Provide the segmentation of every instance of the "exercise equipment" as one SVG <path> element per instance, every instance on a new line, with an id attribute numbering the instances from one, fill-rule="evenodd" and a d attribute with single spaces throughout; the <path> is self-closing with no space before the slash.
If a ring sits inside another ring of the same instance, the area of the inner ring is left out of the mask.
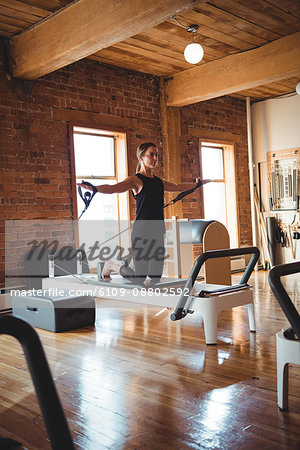
<path id="1" fill-rule="evenodd" d="M 205 252 L 197 258 L 188 279 L 187 279 L 173 314 L 170 316 L 173 321 L 182 319 L 189 313 L 190 307 L 190 295 L 195 284 L 197 277 L 202 266 L 208 259 L 214 259 L 251 254 L 252 256 L 240 281 L 238 285 L 232 286 L 224 286 L 213 288 L 204 287 L 198 294 L 199 297 L 203 297 L 215 295 L 229 294 L 233 292 L 247 291 L 249 287 L 247 284 L 249 279 L 258 260 L 260 253 L 257 247 L 248 247 L 246 248 L 230 249 Z M 213 313 L 217 316 L 219 308 L 216 303 L 216 311 Z M 252 326 L 254 332 L 254 325 L 250 324 L 250 330 Z M 213 285 L 205 285 L 209 287 Z M 253 301 L 249 302 L 253 305 Z M 254 316 L 252 321 L 250 322 L 254 322 Z"/>
<path id="2" fill-rule="evenodd" d="M 77 274 L 80 270 L 84 273 L 89 273 L 89 267 L 86 253 L 81 249 L 77 249 L 71 246 L 66 246 L 56 249 L 48 250 L 42 247 L 38 247 L 35 249 L 28 251 L 24 258 L 25 270 L 27 281 L 27 285 L 28 289 L 42 289 L 42 279 L 48 276 L 49 270 L 49 256 L 53 256 L 53 270 L 56 276 L 68 274 Z"/>
<path id="3" fill-rule="evenodd" d="M 93 297 L 89 296 L 76 296 L 66 292 L 60 291 L 59 296 L 53 296 L 50 291 L 44 290 L 32 292 L 28 291 L 28 293 L 23 295 L 22 290 L 19 295 L 14 295 L 12 302 L 13 315 L 24 320 L 35 327 L 54 332 L 61 332 L 83 327 L 93 325 L 95 321 L 95 302 Z"/>
<path id="4" fill-rule="evenodd" d="M 268 242 L 268 248 L 271 260 L 271 262 L 270 260 L 272 266 L 276 265 L 277 261 L 276 250 L 277 239 L 276 238 L 276 232 L 277 230 L 276 221 L 275 217 L 266 217 L 266 226 Z"/>
<path id="5" fill-rule="evenodd" d="M 252 289 L 247 283 L 259 256 L 259 250 L 255 247 L 246 247 L 248 248 L 218 250 L 206 252 L 198 257 L 188 279 L 166 279 L 162 278 L 160 282 L 147 286 L 146 284 L 140 285 L 134 284 L 118 275 L 113 275 L 110 282 L 98 280 L 97 275 L 89 274 L 80 274 L 57 277 L 53 276 L 43 279 L 43 289 L 62 289 L 73 292 L 80 290 L 87 295 L 92 295 L 102 300 L 96 303 L 96 307 L 110 307 L 105 300 L 115 300 L 125 302 L 162 307 L 175 308 L 171 320 L 179 320 L 193 312 L 198 312 L 203 316 L 206 344 L 215 344 L 217 340 L 217 319 L 219 311 L 237 306 L 248 305 L 249 322 L 251 331 L 255 331 L 255 322 L 253 306 L 253 294 Z M 205 284 L 196 282 L 198 274 L 204 262 L 211 259 L 224 258 L 253 254 L 239 284 L 235 286 L 225 286 L 221 284 Z"/>
<path id="6" fill-rule="evenodd" d="M 298 340 L 291 340 L 288 333 L 281 331 L 276 334 L 277 377 L 277 401 L 280 410 L 288 410 L 288 388 L 289 364 L 295 364 L 300 365 L 300 316 L 282 284 L 280 280 L 282 276 L 286 276 L 292 274 L 300 273 L 300 261 L 292 263 L 273 266 L 269 273 L 269 283 L 272 290 L 291 326 Z"/>
<path id="7" fill-rule="evenodd" d="M 194 219 L 183 221 L 179 221 L 174 216 L 171 227 L 167 234 L 166 241 L 166 247 L 173 245 L 174 261 L 174 273 L 179 277 L 183 274 L 181 269 L 183 265 L 181 259 L 182 247 L 186 245 L 203 244 L 203 252 L 222 249 L 227 249 L 231 246 L 228 232 L 225 226 L 220 222 L 213 220 Z M 207 260 L 204 265 L 204 282 L 208 284 L 218 284 L 231 285 L 231 262 L 229 257 Z M 192 266 L 192 260 L 190 266 Z"/>
<path id="8" fill-rule="evenodd" d="M 54 384 L 50 370 L 40 339 L 36 332 L 29 324 L 22 320 L 11 316 L 0 317 L 0 334 L 7 334 L 14 337 L 19 341 L 23 348 L 38 400 L 44 419 L 53 450 L 73 450 L 75 449 L 65 416 Z"/>
<path id="9" fill-rule="evenodd" d="M 91 201 L 98 191 L 96 187 L 92 184 L 86 181 L 82 181 L 82 185 L 83 184 L 92 188 L 92 194 L 88 189 L 83 195 L 81 186 L 78 186 L 78 191 L 79 195 L 83 201 L 85 205 L 84 209 L 83 210 L 77 220 L 79 221 L 82 216 L 86 211 L 90 205 Z"/>

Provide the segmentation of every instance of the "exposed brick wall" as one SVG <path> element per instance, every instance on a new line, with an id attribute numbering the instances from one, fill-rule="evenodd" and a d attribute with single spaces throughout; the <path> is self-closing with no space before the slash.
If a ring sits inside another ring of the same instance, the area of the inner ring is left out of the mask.
<path id="1" fill-rule="evenodd" d="M 161 140 L 159 114 L 159 85 L 155 77 L 103 65 L 90 61 L 82 61 L 36 80 L 30 81 L 11 79 L 7 78 L 3 61 L 0 61 L 0 125 L 1 129 L 0 144 L 1 148 L 0 159 L 1 168 L 0 175 L 0 267 L 1 285 L 3 284 L 4 264 L 4 221 L 20 219 L 72 219 L 70 153 L 67 122 L 54 120 L 52 116 L 52 108 L 65 108 L 96 113 L 109 114 L 113 116 L 138 119 L 138 130 L 128 132 L 128 148 L 129 174 L 135 173 L 136 161 L 136 148 L 142 141 L 153 141 L 159 144 Z M 15 241 L 19 240 L 20 247 L 13 246 L 17 258 L 25 244 L 18 234 Z M 1 42 L 0 54 L 4 54 Z"/>
<path id="2" fill-rule="evenodd" d="M 199 169 L 199 155 L 197 138 L 193 137 L 189 134 L 189 127 L 199 128 L 205 130 L 232 133 L 240 136 L 240 142 L 235 145 L 235 159 L 237 174 L 238 223 L 239 221 L 240 245 L 252 245 L 250 198 L 250 191 L 248 161 L 247 127 L 246 110 L 245 101 L 229 97 L 223 97 L 181 108 L 181 122 L 182 126 L 181 147 L 181 154 L 183 181 L 184 177 L 197 176 Z M 188 198 L 184 201 L 183 209 L 184 217 L 190 218 L 195 217 L 200 217 L 199 196 L 197 200 Z"/>
<path id="3" fill-rule="evenodd" d="M 160 114 L 159 109 L 159 83 L 155 77 L 108 66 L 89 61 L 81 61 L 39 79 L 31 81 L 7 79 L 4 63 L 0 60 L 0 165 L 0 286 L 4 282 L 4 221 L 26 219 L 56 219 L 69 220 L 73 218 L 71 188 L 70 152 L 67 122 L 53 119 L 52 108 L 64 108 L 81 111 L 106 114 L 119 117 L 138 119 L 138 130 L 128 130 L 128 174 L 135 174 L 136 162 L 136 148 L 141 142 L 152 141 L 161 146 Z M 198 175 L 198 154 L 196 144 L 188 146 L 188 125 L 205 128 L 236 132 L 242 135 L 242 143 L 237 147 L 239 200 L 240 206 L 241 245 L 248 243 L 250 239 L 249 186 L 247 162 L 246 125 L 244 102 L 228 98 L 223 98 L 182 108 L 182 181 L 189 181 Z M 195 197 L 185 200 L 184 207 L 185 217 L 200 217 L 198 193 Z M 22 236 L 16 235 L 16 242 L 20 239 L 20 246 L 13 245 L 15 256 L 20 258 L 24 244 Z M 162 159 L 158 175 L 163 175 L 163 150 Z M 134 201 L 131 196 L 131 212 L 134 217 Z M 3 54 L 3 48 L 0 40 L 0 54 Z"/>

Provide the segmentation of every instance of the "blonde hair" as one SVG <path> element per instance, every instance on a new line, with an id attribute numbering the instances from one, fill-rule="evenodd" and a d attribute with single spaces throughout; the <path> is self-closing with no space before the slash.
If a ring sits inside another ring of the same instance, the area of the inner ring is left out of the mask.
<path id="1" fill-rule="evenodd" d="M 136 168 L 136 172 L 140 172 L 139 171 L 141 168 L 141 158 L 145 153 L 149 147 L 153 147 L 157 148 L 157 147 L 154 143 L 150 142 L 146 142 L 139 145 L 137 149 L 137 155 L 138 163 Z"/>

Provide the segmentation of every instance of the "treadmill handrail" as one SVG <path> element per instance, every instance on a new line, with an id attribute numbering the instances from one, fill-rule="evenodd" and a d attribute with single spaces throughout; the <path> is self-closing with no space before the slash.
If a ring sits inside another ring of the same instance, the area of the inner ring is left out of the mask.
<path id="1" fill-rule="evenodd" d="M 239 283 L 239 284 L 243 285 L 247 283 L 259 258 L 260 252 L 258 248 L 253 246 L 254 247 L 249 247 L 230 249 L 225 249 L 209 251 L 202 253 L 196 260 L 190 273 L 179 299 L 173 314 L 170 315 L 172 321 L 178 320 L 186 316 L 187 312 L 185 308 L 187 302 L 191 291 L 202 266 L 207 260 L 220 258 L 227 257 L 239 256 L 243 255 L 252 254 L 251 258 Z"/>
<path id="2" fill-rule="evenodd" d="M 23 320 L 13 316 L 4 316 L 0 318 L 0 334 L 6 334 L 15 337 L 22 345 L 42 413 L 51 443 L 53 450 L 73 450 L 75 449 L 66 419 L 53 380 L 50 370 L 42 344 L 38 335 L 32 326 Z"/>
<path id="3" fill-rule="evenodd" d="M 300 340 L 300 316 L 298 312 L 282 284 L 280 277 L 294 274 L 300 272 L 300 261 L 296 262 L 290 263 L 273 266 L 270 270 L 268 278 L 269 284 L 284 313 L 291 325 L 293 329 L 299 340 Z"/>

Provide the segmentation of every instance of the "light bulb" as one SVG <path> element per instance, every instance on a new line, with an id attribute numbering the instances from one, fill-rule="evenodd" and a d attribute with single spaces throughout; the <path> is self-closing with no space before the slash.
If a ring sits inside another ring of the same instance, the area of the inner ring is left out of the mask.
<path id="1" fill-rule="evenodd" d="M 300 82 L 298 82 L 296 86 L 296 92 L 300 97 Z"/>
<path id="2" fill-rule="evenodd" d="M 193 42 L 187 45 L 184 51 L 184 56 L 187 62 L 191 64 L 195 64 L 199 63 L 202 59 L 204 54 L 204 51 L 201 45 L 198 43 Z"/>

